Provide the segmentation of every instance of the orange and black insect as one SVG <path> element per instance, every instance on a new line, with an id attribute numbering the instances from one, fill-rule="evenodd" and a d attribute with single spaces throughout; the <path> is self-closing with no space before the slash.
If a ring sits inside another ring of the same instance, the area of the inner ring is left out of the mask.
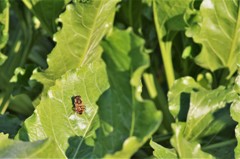
<path id="1" fill-rule="evenodd" d="M 81 96 L 77 95 L 78 96 L 73 96 L 72 99 L 74 107 L 73 110 L 79 114 L 82 114 L 84 112 L 85 108 L 85 106 L 82 101 Z"/>

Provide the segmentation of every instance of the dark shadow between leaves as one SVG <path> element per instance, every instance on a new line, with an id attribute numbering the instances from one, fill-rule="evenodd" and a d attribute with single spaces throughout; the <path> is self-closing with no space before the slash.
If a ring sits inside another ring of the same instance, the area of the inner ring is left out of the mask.
<path id="1" fill-rule="evenodd" d="M 164 27 L 165 27 L 167 31 L 167 35 L 162 38 L 162 39 L 164 42 L 171 41 L 173 40 L 176 35 L 178 31 L 180 31 L 184 30 L 185 26 L 186 28 L 186 23 L 185 23 L 183 18 L 183 14 L 179 14 L 181 15 L 177 15 L 169 19 L 165 22 Z"/>
<path id="2" fill-rule="evenodd" d="M 18 131 L 18 138 L 23 141 L 29 141 L 28 131 L 27 130 L 24 124 L 23 127 L 19 129 L 21 130 Z"/>
<path id="3" fill-rule="evenodd" d="M 224 126 L 217 132 L 212 135 L 210 135 L 203 137 L 201 141 L 202 141 L 201 145 L 202 145 L 204 151 L 209 153 L 220 159 L 224 159 L 227 158 L 231 159 L 234 158 L 234 148 L 236 147 L 237 143 L 235 136 L 235 128 L 237 124 L 231 117 L 230 112 L 230 104 L 226 104 L 226 106 L 225 107 L 220 109 L 213 113 L 214 120 L 213 121 L 206 129 L 212 129 L 211 125 L 212 125 L 216 122 L 222 122 Z"/>
<path id="4" fill-rule="evenodd" d="M 224 85 L 225 87 L 228 83 L 229 85 L 229 80 L 227 80 L 227 76 L 228 76 L 230 72 L 228 68 L 223 68 L 219 69 L 213 72 L 213 82 L 212 87 L 214 88 L 216 88 L 220 85 Z"/>
<path id="5" fill-rule="evenodd" d="M 93 148 L 94 147 L 89 146 L 85 143 L 85 139 L 81 138 L 83 137 L 77 136 L 73 136 L 68 139 L 69 146 L 66 151 L 65 153 L 68 158 L 90 158 L 92 154 Z"/>
<path id="6" fill-rule="evenodd" d="M 180 109 L 178 115 L 178 120 L 184 122 L 186 121 L 188 112 L 189 111 L 190 103 L 190 93 L 187 93 L 183 92 L 182 94 L 181 92 L 180 99 Z"/>
<path id="7" fill-rule="evenodd" d="M 9 138 L 14 138 L 14 137 L 17 133 L 18 129 L 20 128 L 20 124 L 21 122 L 17 117 L 7 113 L 3 114 L 5 115 L 0 115 L 0 133 L 9 134 Z"/>

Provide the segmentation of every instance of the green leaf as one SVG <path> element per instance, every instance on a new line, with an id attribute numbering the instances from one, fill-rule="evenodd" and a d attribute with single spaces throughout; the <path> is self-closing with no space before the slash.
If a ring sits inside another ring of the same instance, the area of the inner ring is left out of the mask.
<path id="1" fill-rule="evenodd" d="M 23 6 L 21 1 L 10 1 L 11 9 L 11 21 L 9 29 L 11 30 L 9 36 L 8 45 L 2 50 L 4 54 L 8 57 L 5 61 L 0 67 L 0 80 L 1 78 L 0 86 L 1 92 L 4 96 L 0 108 L 2 115 L 6 111 L 9 105 L 11 95 L 16 95 L 16 91 L 18 94 L 22 93 L 19 88 L 24 86 L 20 85 L 16 86 L 9 81 L 12 77 L 16 68 L 19 67 L 25 68 L 28 57 L 29 51 L 34 43 L 34 38 L 39 31 L 33 30 L 32 14 Z M 28 115 L 32 113 L 32 107 L 27 107 L 31 109 L 24 113 L 20 107 L 20 112 L 23 112 L 24 115 Z M 23 81 L 27 83 L 29 77 Z M 26 75 L 30 72 L 26 71 Z M 31 106 L 31 100 L 29 106 Z M 19 105 L 15 105 L 16 108 Z M 32 69 L 30 73 L 32 73 Z M 19 106 L 18 109 L 19 111 Z"/>
<path id="2" fill-rule="evenodd" d="M 23 1 L 25 4 L 34 14 L 40 21 L 42 26 L 52 35 L 57 31 L 57 26 L 56 21 L 59 15 L 63 10 L 66 4 L 69 3 L 70 0 L 31 0 L 23 0 Z"/>
<path id="3" fill-rule="evenodd" d="M 235 93 L 230 89 L 226 89 L 223 87 L 219 87 L 218 89 L 207 91 L 192 92 L 191 94 L 191 98 L 190 107 L 187 116 L 186 126 L 184 132 L 186 138 L 190 140 L 193 140 L 201 137 L 218 133 L 224 128 L 225 128 L 230 125 L 234 125 L 235 124 L 232 120 L 230 116 L 229 107 L 228 103 L 230 103 L 237 97 Z"/>
<path id="4" fill-rule="evenodd" d="M 69 71 L 60 79 L 56 81 L 55 85 L 49 89 L 47 98 L 43 96 L 40 103 L 35 111 L 34 115 L 25 121 L 25 128 L 19 132 L 19 139 L 28 139 L 31 141 L 35 141 L 50 136 L 64 155 L 65 152 L 67 157 L 72 158 L 88 156 L 92 153 L 93 139 L 96 129 L 99 125 L 97 113 L 98 107 L 96 104 L 98 98 L 108 87 L 107 79 L 105 71 L 105 64 L 99 59 L 95 62 L 88 66 L 85 66 L 80 69 Z M 76 95 L 80 95 L 86 107 L 86 111 L 81 115 L 74 112 L 71 98 Z"/>
<path id="5" fill-rule="evenodd" d="M 29 142 L 15 141 L 10 139 L 9 140 L 7 135 L 2 135 L 4 134 L 0 133 L 0 158 L 65 158 L 57 148 L 56 144 L 51 140 L 50 139 L 39 141 L 33 142 Z"/>
<path id="6" fill-rule="evenodd" d="M 200 28 L 200 32 L 195 33 L 193 37 L 194 41 L 202 45 L 202 49 L 200 54 L 195 59 L 197 64 L 212 71 L 225 67 L 229 68 L 229 73 L 228 77 L 231 77 L 234 72 L 235 72 L 237 68 L 236 61 L 236 55 L 240 53 L 240 45 L 239 47 L 240 39 L 240 1 L 236 0 L 228 1 L 224 0 L 218 1 L 220 0 L 204 0 L 201 5 L 200 12 L 201 17 L 202 15 L 202 22 L 199 24 Z"/>
<path id="7" fill-rule="evenodd" d="M 47 63 L 46 58 L 47 60 L 47 54 L 52 51 L 53 46 L 50 39 L 45 36 L 38 36 L 35 41 L 34 45 L 31 49 L 28 57 L 31 61 L 35 63 L 42 68 L 45 69 L 47 68 Z"/>
<path id="8" fill-rule="evenodd" d="M 48 137 L 52 137 L 54 141 L 57 145 L 59 150 L 69 158 L 87 157 L 91 156 L 94 143 L 93 139 L 95 132 L 99 125 L 97 112 L 98 108 L 96 102 L 101 94 L 108 88 L 107 75 L 106 77 L 105 66 L 101 58 L 102 49 L 98 44 L 109 28 L 112 22 L 112 18 L 117 0 L 111 1 L 102 0 L 100 1 L 93 1 L 90 3 L 75 2 L 67 6 L 66 10 L 60 17 L 63 24 L 63 28 L 56 35 L 57 44 L 50 55 L 48 59 L 49 68 L 42 73 L 35 74 L 36 79 L 40 80 L 44 85 L 46 95 L 41 96 L 41 101 L 34 113 L 24 124 L 24 127 L 19 131 L 18 138 L 26 140 L 34 141 Z M 76 95 L 80 95 L 86 107 L 86 110 L 81 116 L 73 111 L 72 97 Z M 87 12 L 88 14 L 83 14 Z"/>
<path id="9" fill-rule="evenodd" d="M 98 44 L 102 38 L 110 28 L 113 20 L 113 16 L 115 12 L 115 6 L 118 0 L 98 0 L 96 1 L 91 1 L 91 3 L 84 3 L 78 2 L 71 4 L 67 5 L 66 10 L 63 14 L 60 15 L 60 20 L 63 26 L 61 30 L 55 34 L 54 38 L 57 43 L 55 47 L 47 59 L 49 67 L 44 72 L 40 73 L 34 74 L 33 78 L 34 78 L 43 83 L 44 87 L 44 93 L 46 93 L 49 87 L 54 85 L 56 79 L 58 79 L 67 71 L 76 68 L 80 68 L 84 66 L 92 63 L 97 56 L 101 50 Z"/>
<path id="10" fill-rule="evenodd" d="M 206 153 L 201 150 L 201 145 L 197 142 L 191 142 L 184 138 L 183 132 L 185 128 L 185 123 L 178 122 L 177 124 L 173 124 L 172 126 L 174 133 L 174 135 L 171 140 L 171 144 L 173 145 L 176 150 L 178 154 L 179 158 L 213 158 L 211 155 Z"/>
<path id="11" fill-rule="evenodd" d="M 10 98 L 10 102 L 8 108 L 13 111 L 23 115 L 30 116 L 32 113 L 34 109 L 33 104 L 32 106 L 32 102 L 29 96 L 25 94 L 17 94 L 19 95 L 11 96 Z"/>
<path id="12" fill-rule="evenodd" d="M 159 44 L 161 51 L 162 56 L 166 74 L 167 78 L 168 86 L 170 88 L 175 80 L 173 67 L 172 60 L 172 50 L 171 52 L 172 46 L 172 41 L 174 38 L 178 30 L 179 31 L 184 30 L 185 25 L 186 25 L 183 18 L 184 13 L 191 1 L 191 0 L 178 1 L 174 0 L 154 0 L 153 3 L 154 15 L 154 19 L 158 37 Z"/>
<path id="13" fill-rule="evenodd" d="M 124 27 L 132 27 L 134 31 L 135 32 L 139 32 L 138 28 L 139 29 L 140 29 L 142 21 L 141 22 L 142 8 L 142 0 L 122 0 L 120 4 L 120 8 L 116 15 L 116 18 L 115 18 L 118 23 L 122 23 L 126 26 Z"/>
<path id="14" fill-rule="evenodd" d="M 0 67 L 6 60 L 7 58 L 8 57 L 0 52 Z"/>
<path id="15" fill-rule="evenodd" d="M 13 138 L 16 134 L 19 128 L 20 128 L 20 124 L 21 122 L 16 116 L 9 114 L 3 114 L 5 115 L 0 115 L 0 132 L 2 132 L 6 134 L 7 132 L 9 135 L 9 137 Z"/>
<path id="16" fill-rule="evenodd" d="M 200 84 L 196 83 L 194 79 L 190 77 L 184 77 L 175 81 L 171 89 L 169 90 L 168 95 L 169 105 L 169 109 L 174 118 L 179 120 L 182 121 L 186 119 L 186 115 L 189 107 L 190 95 L 190 93 L 194 90 L 206 90 Z"/>
<path id="17" fill-rule="evenodd" d="M 155 157 L 159 159 L 163 159 L 168 158 L 175 159 L 173 158 L 177 159 L 178 158 L 176 153 L 174 149 L 169 149 L 162 146 L 158 144 L 151 140 L 150 143 L 151 147 L 154 149 L 153 153 L 154 157 Z"/>
<path id="18" fill-rule="evenodd" d="M 233 119 L 237 122 L 238 122 L 238 124 L 235 129 L 235 135 L 237 139 L 238 142 L 237 147 L 236 146 L 234 151 L 235 153 L 235 158 L 240 158 L 240 143 L 239 145 L 240 137 L 240 129 L 239 125 L 240 121 L 239 115 L 240 109 L 240 100 L 238 96 L 238 100 L 237 98 L 235 102 L 233 102 L 233 104 L 231 106 L 231 115 Z"/>
<path id="19" fill-rule="evenodd" d="M 235 91 L 238 95 L 238 96 L 232 104 L 231 107 L 230 112 L 231 110 L 231 115 L 233 119 L 234 120 L 238 123 L 235 129 L 235 136 L 238 142 L 237 146 L 236 146 L 234 151 L 235 153 L 235 158 L 240 158 L 240 143 L 239 145 L 240 139 L 240 124 L 239 126 L 240 120 L 240 96 L 239 98 L 240 88 L 239 90 L 240 86 L 240 72 L 239 72 L 238 73 L 238 75 L 236 79 L 235 80 L 235 84 L 234 89 Z M 240 57 L 238 54 L 237 64 L 238 62 L 238 69 L 240 65 L 240 61 L 239 57 Z M 240 71 L 240 70 L 239 68 L 239 71 Z"/>
<path id="20" fill-rule="evenodd" d="M 37 110 L 35 110 L 35 112 L 24 122 L 22 127 L 21 128 L 18 132 L 18 133 L 15 137 L 15 139 L 18 139 L 24 141 L 33 141 L 42 140 L 47 138 L 47 136 L 44 129 L 43 128 L 40 118 L 37 112 Z"/>
<path id="21" fill-rule="evenodd" d="M 232 120 L 229 115 L 229 107 L 228 103 L 230 103 L 236 98 L 236 94 L 231 89 L 227 89 L 224 87 L 220 87 L 214 90 L 207 90 L 194 81 L 191 77 L 185 77 L 175 81 L 175 82 L 168 94 L 169 100 L 169 107 L 170 111 L 177 121 L 186 122 L 186 126 L 184 130 L 184 137 L 189 140 L 195 140 L 200 138 L 204 136 L 211 135 L 219 132 L 226 127 L 235 124 Z"/>
<path id="22" fill-rule="evenodd" d="M 100 98 L 98 102 L 99 104 L 100 128 L 97 134 L 95 149 L 95 153 L 98 158 L 130 158 L 151 136 L 157 129 L 162 119 L 161 113 L 156 108 L 152 101 L 142 99 L 141 94 L 141 77 L 144 71 L 149 65 L 149 56 L 143 51 L 144 42 L 142 39 L 133 34 L 131 30 L 124 31 L 116 30 L 103 42 L 104 51 L 103 58 L 107 65 L 107 70 L 110 87 Z"/>
<path id="23" fill-rule="evenodd" d="M 2 48 L 6 45 L 8 38 L 9 20 L 9 5 L 8 0 L 1 0 L 0 3 L 0 52 Z"/>

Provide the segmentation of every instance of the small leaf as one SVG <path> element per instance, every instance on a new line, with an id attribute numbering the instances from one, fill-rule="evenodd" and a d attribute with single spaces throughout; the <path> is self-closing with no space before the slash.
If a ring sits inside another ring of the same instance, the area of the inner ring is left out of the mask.
<path id="1" fill-rule="evenodd" d="M 168 94 L 169 100 L 169 108 L 171 112 L 178 122 L 179 121 L 186 122 L 186 126 L 184 130 L 184 137 L 189 140 L 193 140 L 200 139 L 201 137 L 217 133 L 228 126 L 235 124 L 230 117 L 229 112 L 229 107 L 228 103 L 232 102 L 236 96 L 232 89 L 227 89 L 224 87 L 220 87 L 214 90 L 207 90 L 194 81 L 196 80 L 189 77 L 185 77 L 175 81 L 173 86 Z M 201 125 L 201 127 L 198 126 Z"/>
<path id="2" fill-rule="evenodd" d="M 231 90 L 233 89 L 226 89 L 223 87 L 219 87 L 218 89 L 207 91 L 192 92 L 191 94 L 191 98 L 190 107 L 187 116 L 186 126 L 184 132 L 185 137 L 190 140 L 192 140 L 205 136 L 219 133 L 223 128 L 225 128 L 230 125 L 234 125 L 235 124 L 232 120 L 230 116 L 229 107 L 228 103 L 232 103 L 233 99 L 237 98 L 236 94 Z"/>
<path id="3" fill-rule="evenodd" d="M 100 122 L 101 126 L 97 132 L 97 136 L 95 148 L 95 153 L 98 158 L 106 157 L 107 158 L 130 158 L 151 136 L 157 129 L 162 119 L 161 113 L 156 108 L 152 101 L 142 99 L 141 94 L 142 90 L 141 77 L 144 71 L 149 65 L 149 56 L 143 51 L 144 41 L 129 30 L 125 31 L 115 30 L 103 43 L 104 51 L 103 58 L 107 65 L 107 70 L 110 87 L 100 98 L 98 102 L 100 106 L 99 108 Z"/>
<path id="4" fill-rule="evenodd" d="M 51 140 L 50 139 L 32 142 L 27 142 L 17 141 L 9 139 L 7 135 L 2 135 L 4 134 L 0 133 L 0 158 L 65 158 L 57 148 L 56 143 Z"/>
<path id="5" fill-rule="evenodd" d="M 193 90 L 206 90 L 202 86 L 197 83 L 196 83 L 194 79 L 190 77 L 183 77 L 185 78 L 181 78 L 175 81 L 172 87 L 168 93 L 169 107 L 170 112 L 172 113 L 173 117 L 181 121 L 187 120 L 186 119 L 187 112 L 189 108 L 190 94 Z"/>
<path id="6" fill-rule="evenodd" d="M 7 57 L 8 56 L 6 56 L 0 52 L 0 66 L 6 61 Z"/>
<path id="7" fill-rule="evenodd" d="M 184 138 L 183 132 L 185 127 L 185 123 L 178 122 L 177 124 L 173 124 L 172 126 L 174 133 L 174 135 L 171 140 L 171 144 L 173 145 L 176 150 L 178 154 L 179 158 L 213 158 L 211 155 L 206 153 L 201 150 L 201 145 L 197 142 L 191 142 Z"/>
<path id="8" fill-rule="evenodd" d="M 158 144 L 151 140 L 150 143 L 151 147 L 154 149 L 153 153 L 154 157 L 155 157 L 159 159 L 163 159 L 168 158 L 175 159 L 173 158 L 177 159 L 178 158 L 176 153 L 174 149 L 169 149 L 162 146 Z"/>

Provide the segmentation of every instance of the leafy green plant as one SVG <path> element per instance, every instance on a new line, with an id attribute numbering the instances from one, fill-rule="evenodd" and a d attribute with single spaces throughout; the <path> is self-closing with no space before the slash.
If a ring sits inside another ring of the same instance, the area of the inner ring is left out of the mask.
<path id="1" fill-rule="evenodd" d="M 240 158 L 239 110 L 240 77 L 238 72 L 240 64 L 240 40 L 239 36 L 240 24 L 240 0 L 188 0 L 184 1 L 178 0 L 60 0 L 53 1 L 40 0 L 0 0 L 0 147 L 0 157 L 5 158 L 178 158 Z M 85 107 L 83 114 L 75 113 L 73 98 L 79 94 Z"/>

